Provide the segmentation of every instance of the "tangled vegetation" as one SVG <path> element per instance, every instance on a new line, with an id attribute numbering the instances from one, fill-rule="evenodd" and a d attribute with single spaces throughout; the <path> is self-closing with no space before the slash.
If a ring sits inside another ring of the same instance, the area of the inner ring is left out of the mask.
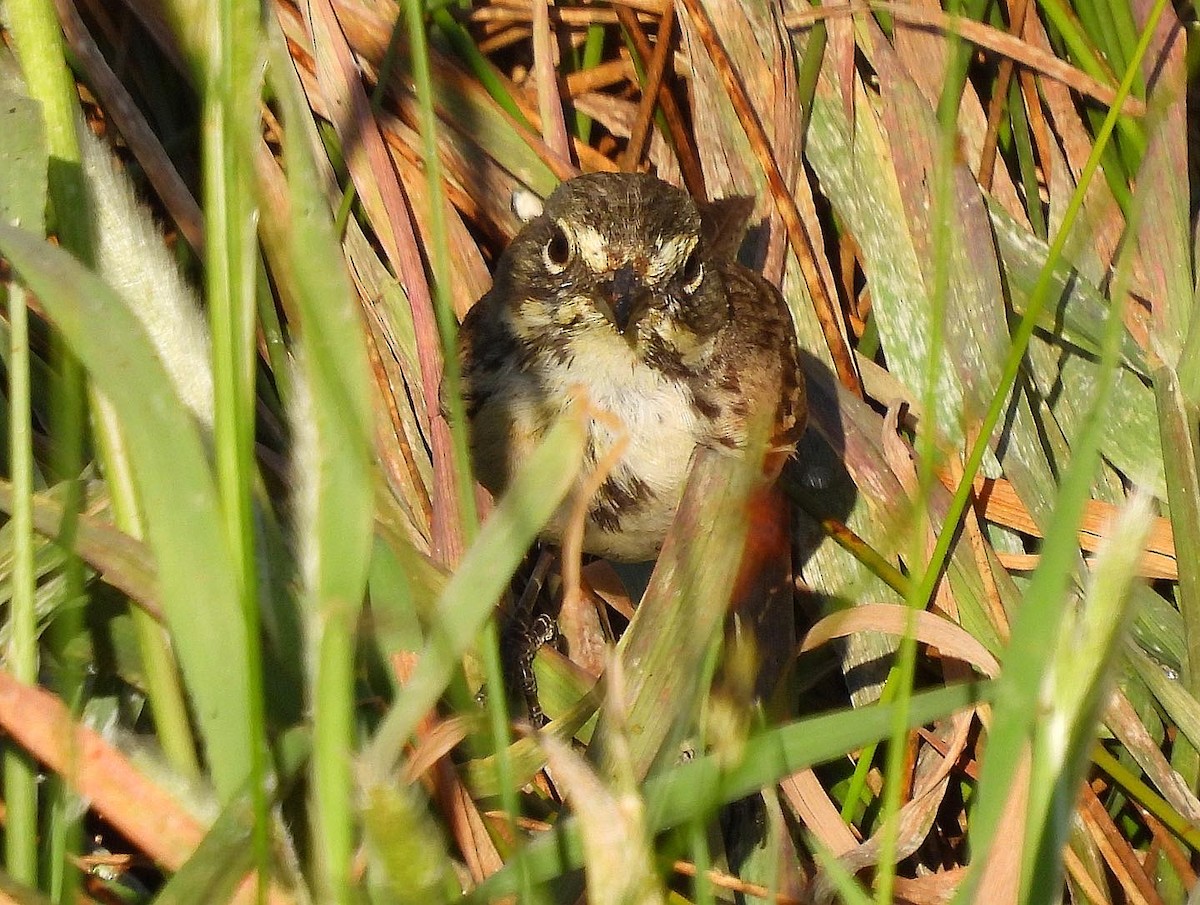
<path id="1" fill-rule="evenodd" d="M 1200 549 L 1200 356 L 1189 64 L 1196 10 L 1164 0 L 880 0 L 837 2 L 408 0 L 6 0 L 0 90 L 0 247 L 5 293 L 0 565 L 0 708 L 4 855 L 0 902 L 913 902 L 1194 902 L 1200 824 L 1200 563 L 1176 552 Z M 578 171 L 649 169 L 702 199 L 749 195 L 757 204 L 742 256 L 783 289 L 805 357 L 811 421 L 784 486 L 794 507 L 787 629 L 750 644 L 727 628 L 730 588 L 744 547 L 754 469 L 729 457 L 699 457 L 671 538 L 650 578 L 535 548 L 539 528 L 575 490 L 584 441 L 578 421 L 558 424 L 502 499 L 488 500 L 471 479 L 454 356 L 456 323 L 488 287 L 495 258 L 519 228 L 514 193 L 543 196 Z M 504 615 L 534 605 L 555 610 L 567 643 L 541 649 L 533 666 L 548 726 L 535 732 L 504 695 Z M 789 675 L 768 702 L 753 700 L 756 663 L 774 657 Z"/>

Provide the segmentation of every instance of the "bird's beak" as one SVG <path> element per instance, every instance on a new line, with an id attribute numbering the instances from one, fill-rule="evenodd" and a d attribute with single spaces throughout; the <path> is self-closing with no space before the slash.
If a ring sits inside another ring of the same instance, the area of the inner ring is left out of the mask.
<path id="1" fill-rule="evenodd" d="M 625 334 L 632 317 L 645 290 L 641 277 L 632 265 L 624 264 L 614 272 L 611 279 L 601 284 L 602 294 L 609 307 L 612 321 L 621 333 Z"/>

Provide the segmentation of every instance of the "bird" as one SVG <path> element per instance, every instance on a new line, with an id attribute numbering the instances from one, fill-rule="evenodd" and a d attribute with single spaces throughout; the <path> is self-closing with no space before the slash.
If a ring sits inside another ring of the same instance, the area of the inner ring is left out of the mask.
<path id="1" fill-rule="evenodd" d="M 694 451 L 701 446 L 736 454 L 748 448 L 759 420 L 768 423 L 768 454 L 782 464 L 805 428 L 807 409 L 796 334 L 788 307 L 777 287 L 736 259 L 753 204 L 745 197 L 698 203 L 685 191 L 647 173 L 591 173 L 562 181 L 499 256 L 492 287 L 469 310 L 459 330 L 460 359 L 472 461 L 478 479 L 493 495 L 501 494 L 556 419 L 586 401 L 589 412 L 583 474 L 592 473 L 620 439 L 626 445 L 587 505 L 582 550 L 614 561 L 645 562 L 658 555 L 680 501 Z M 542 540 L 560 543 L 572 508 L 568 499 L 543 528 Z"/>

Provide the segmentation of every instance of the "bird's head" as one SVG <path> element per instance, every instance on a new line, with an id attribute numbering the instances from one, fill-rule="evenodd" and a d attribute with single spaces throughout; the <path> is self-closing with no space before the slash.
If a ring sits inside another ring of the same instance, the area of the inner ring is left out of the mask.
<path id="1" fill-rule="evenodd" d="M 605 173 L 581 176 L 560 185 L 512 243 L 497 278 L 512 279 L 517 319 L 529 330 L 557 327 L 567 336 L 619 337 L 636 353 L 643 356 L 664 344 L 683 352 L 712 335 L 728 315 L 725 289 L 705 244 L 700 210 L 688 194 L 650 175 Z"/>

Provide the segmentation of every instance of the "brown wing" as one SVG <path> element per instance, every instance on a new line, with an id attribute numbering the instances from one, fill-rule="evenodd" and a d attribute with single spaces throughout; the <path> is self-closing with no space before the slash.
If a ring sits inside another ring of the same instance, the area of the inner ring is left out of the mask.
<path id="1" fill-rule="evenodd" d="M 758 274 L 733 262 L 722 265 L 720 271 L 726 285 L 731 313 L 730 324 L 723 332 L 714 362 L 714 373 L 707 378 L 714 384 L 714 397 L 726 408 L 717 420 L 720 427 L 715 441 L 718 445 L 741 446 L 746 442 L 746 427 L 767 412 L 773 413 L 770 442 L 772 450 L 783 453 L 778 459 L 778 467 L 794 447 L 806 425 L 807 408 L 804 380 L 799 365 L 799 352 L 790 312 L 778 290 Z"/>
<path id="2" fill-rule="evenodd" d="M 772 417 L 770 444 L 764 464 L 765 482 L 753 493 L 748 506 L 748 528 L 737 579 L 731 594 L 731 629 L 753 639 L 760 663 L 754 690 L 756 697 L 768 701 L 792 661 L 795 642 L 794 608 L 792 604 L 790 503 L 775 479 L 792 452 L 806 424 L 807 409 L 804 380 L 799 367 L 799 350 L 789 309 L 778 290 L 756 273 L 735 263 L 722 267 L 731 309 L 731 321 L 721 358 L 721 381 L 741 387 L 730 404 L 744 406 L 743 424 L 769 413 Z"/>
<path id="3" fill-rule="evenodd" d="M 507 483 L 514 454 L 512 448 L 512 419 L 507 402 L 512 386 L 514 363 L 518 357 L 515 338 L 496 309 L 498 302 L 493 291 L 484 296 L 469 310 L 459 329 L 459 348 L 463 393 L 469 430 L 471 451 L 476 478 L 493 493 L 500 493 Z"/>

